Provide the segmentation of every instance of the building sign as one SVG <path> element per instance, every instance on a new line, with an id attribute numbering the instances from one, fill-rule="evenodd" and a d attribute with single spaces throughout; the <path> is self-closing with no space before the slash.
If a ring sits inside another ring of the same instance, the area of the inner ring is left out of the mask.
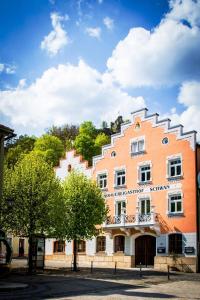
<path id="1" fill-rule="evenodd" d="M 194 254 L 195 252 L 195 251 L 194 247 L 185 247 L 185 254 Z"/>
<path id="2" fill-rule="evenodd" d="M 157 253 L 161 254 L 166 253 L 166 248 L 164 247 L 158 247 L 157 249 Z"/>
<path id="3" fill-rule="evenodd" d="M 111 197 L 124 196 L 143 193 L 155 192 L 168 190 L 181 188 L 181 184 L 179 183 L 177 184 L 161 185 L 155 186 L 151 186 L 138 188 L 134 189 L 126 190 L 122 190 L 110 193 L 104 193 L 104 197 L 107 198 Z"/>

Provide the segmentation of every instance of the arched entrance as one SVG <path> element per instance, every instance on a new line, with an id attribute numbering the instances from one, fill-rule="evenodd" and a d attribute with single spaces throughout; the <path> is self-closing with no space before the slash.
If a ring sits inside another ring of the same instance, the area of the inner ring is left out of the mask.
<path id="1" fill-rule="evenodd" d="M 154 264 L 154 258 L 156 254 L 156 238 L 152 236 L 148 235 L 144 235 L 135 239 L 135 264 L 136 266 L 141 264 L 145 266 L 153 266 Z"/>

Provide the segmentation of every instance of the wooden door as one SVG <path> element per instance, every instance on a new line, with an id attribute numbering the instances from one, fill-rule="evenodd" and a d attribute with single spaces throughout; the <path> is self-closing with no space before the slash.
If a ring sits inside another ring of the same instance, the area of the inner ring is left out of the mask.
<path id="1" fill-rule="evenodd" d="M 24 239 L 20 238 L 19 241 L 19 257 L 23 257 L 24 255 Z"/>
<path id="2" fill-rule="evenodd" d="M 135 264 L 136 266 L 140 265 L 140 263 L 144 266 L 153 266 L 154 264 L 154 258 L 156 254 L 156 238 L 152 236 L 146 235 L 145 235 L 137 238 L 136 237 L 135 244 Z"/>

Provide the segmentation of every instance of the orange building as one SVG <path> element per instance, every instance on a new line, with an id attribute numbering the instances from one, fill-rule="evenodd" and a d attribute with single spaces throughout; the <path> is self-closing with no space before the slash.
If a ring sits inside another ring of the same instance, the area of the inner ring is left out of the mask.
<path id="1" fill-rule="evenodd" d="M 158 114 L 148 115 L 146 109 L 132 113 L 132 120 L 121 127 L 121 133 L 112 136 L 111 145 L 107 145 L 102 148 L 102 155 L 93 158 L 93 178 L 97 179 L 105 197 L 110 213 L 103 227 L 105 235 L 109 235 L 109 250 L 122 264 L 126 262 L 131 267 L 139 265 L 153 265 L 158 269 L 166 269 L 170 265 L 184 271 L 196 271 L 197 263 L 197 178 L 197 154 L 200 150 L 196 145 L 196 131 L 184 133 L 181 125 L 171 127 L 169 119 L 158 121 Z"/>
<path id="2" fill-rule="evenodd" d="M 63 180 L 68 174 L 69 165 L 74 169 L 81 170 L 86 176 L 91 177 L 97 181 L 104 195 L 106 203 L 109 209 L 109 213 L 106 221 L 102 226 L 103 231 L 99 236 L 87 241 L 80 241 L 79 264 L 92 262 L 96 265 L 113 267 L 117 261 L 117 267 L 153 266 L 155 269 L 166 270 L 168 265 L 182 271 L 195 271 L 199 270 L 198 252 L 200 248 L 199 223 L 199 190 L 197 184 L 197 173 L 200 178 L 200 147 L 196 144 L 196 131 L 184 133 L 182 125 L 171 127 L 169 119 L 159 120 L 158 114 L 148 115 L 147 109 L 143 109 L 131 114 L 131 120 L 121 126 L 121 132 L 111 136 L 111 144 L 102 147 L 102 154 L 93 158 L 93 167 L 88 169 L 86 163 L 72 151 L 67 153 L 65 158 L 56 169 L 56 174 Z M 46 259 L 50 261 L 58 259 L 62 265 L 64 261 L 69 264 L 72 259 L 72 243 L 62 241 L 62 247 L 55 248 L 56 241 L 49 240 L 46 244 Z"/>

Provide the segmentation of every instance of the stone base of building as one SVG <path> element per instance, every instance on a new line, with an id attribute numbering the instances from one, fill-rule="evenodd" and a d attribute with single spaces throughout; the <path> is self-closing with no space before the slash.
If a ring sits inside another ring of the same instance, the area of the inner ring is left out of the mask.
<path id="1" fill-rule="evenodd" d="M 77 257 L 78 267 L 90 267 L 93 261 L 93 267 L 101 267 L 114 268 L 116 263 L 117 268 L 130 268 L 135 267 L 135 256 L 130 256 L 116 253 L 112 256 L 104 255 L 94 255 L 96 256 L 88 255 L 78 255 Z M 154 261 L 154 269 L 162 271 L 167 271 L 169 265 L 171 270 L 174 270 L 184 272 L 196 272 L 196 257 L 184 257 L 162 256 L 155 256 Z M 48 267 L 71 267 L 73 259 L 73 255 L 57 254 L 52 255 L 45 255 L 45 265 Z"/>
<path id="2" fill-rule="evenodd" d="M 79 267 L 84 266 L 91 266 L 91 262 L 93 262 L 93 267 L 106 267 L 113 268 L 115 267 L 115 263 L 117 263 L 117 268 L 130 268 L 135 266 L 135 256 L 131 256 L 120 254 L 116 254 L 112 256 L 104 255 L 97 255 L 93 256 L 87 255 L 79 255 L 77 256 L 77 260 Z M 66 267 L 71 267 L 73 256 L 71 255 L 65 255 L 60 254 L 58 255 L 46 255 L 45 258 L 45 262 L 46 266 L 52 266 L 56 264 L 59 266 Z"/>
<path id="3" fill-rule="evenodd" d="M 170 268 L 171 269 L 183 272 L 196 272 L 196 265 L 197 261 L 196 257 L 187 257 L 179 256 L 181 257 L 175 256 L 155 256 L 154 261 L 154 267 L 156 270 L 167 271 L 168 265 Z"/>

